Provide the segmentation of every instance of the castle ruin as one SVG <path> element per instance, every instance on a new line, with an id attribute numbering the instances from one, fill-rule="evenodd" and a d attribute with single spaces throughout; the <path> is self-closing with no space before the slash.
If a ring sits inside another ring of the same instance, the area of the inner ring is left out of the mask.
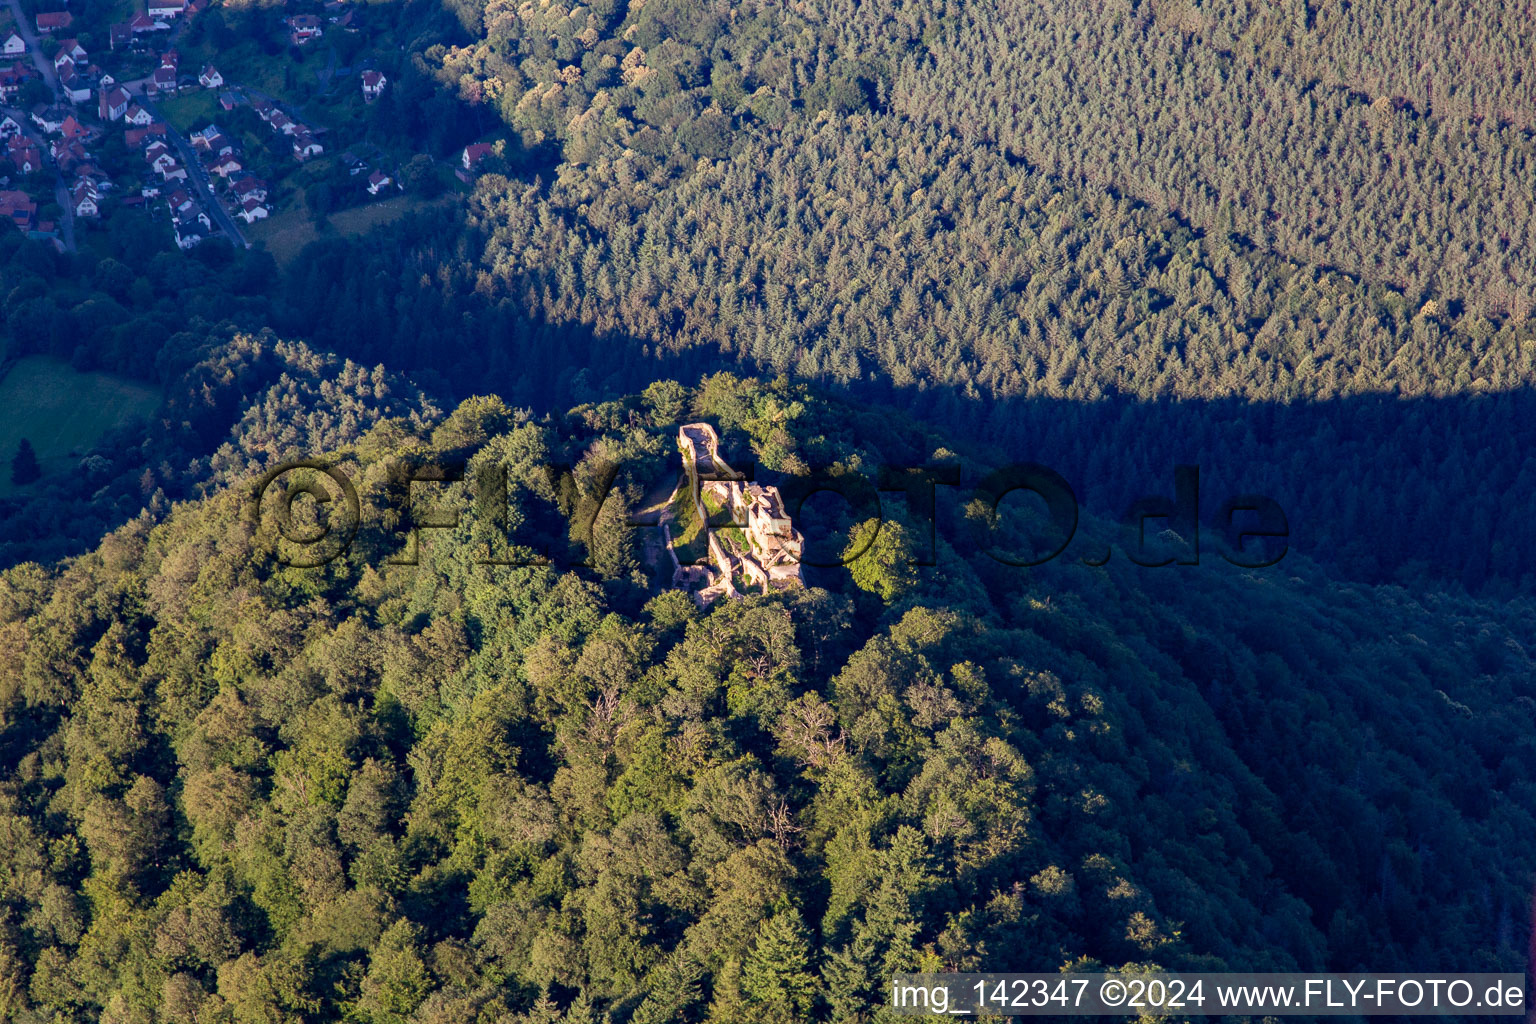
<path id="1" fill-rule="evenodd" d="M 678 560 L 673 546 L 669 520 L 665 516 L 660 526 L 674 562 L 673 585 L 692 591 L 704 605 L 722 595 L 741 598 L 743 589 L 753 587 L 765 592 L 804 585 L 800 562 L 804 538 L 795 530 L 777 488 L 746 481 L 720 458 L 718 434 L 708 423 L 692 423 L 681 426 L 677 440 L 683 457 L 689 508 L 707 535 L 708 565 L 683 565 Z M 710 528 L 710 505 L 731 515 L 731 526 Z"/>

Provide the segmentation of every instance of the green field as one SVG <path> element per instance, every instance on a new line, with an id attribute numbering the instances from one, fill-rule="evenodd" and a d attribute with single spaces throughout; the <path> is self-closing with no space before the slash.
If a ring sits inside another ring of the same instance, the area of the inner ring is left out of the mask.
<path id="1" fill-rule="evenodd" d="M 320 237 L 304 203 L 301 191 L 292 198 L 288 208 L 244 230 L 250 240 L 264 244 L 279 266 L 288 266 L 303 248 Z M 333 213 L 328 218 L 334 230 L 345 236 L 359 237 L 377 226 L 400 218 L 414 211 L 445 203 L 448 199 L 423 200 L 412 195 L 400 195 L 391 199 L 370 203 Z"/>
<path id="2" fill-rule="evenodd" d="M 176 96 L 157 100 L 155 106 L 167 122 L 185 135 L 216 121 L 221 110 L 217 101 L 217 94 L 214 90 L 196 89 L 185 91 Z"/>
<path id="3" fill-rule="evenodd" d="M 107 373 L 78 373 L 62 360 L 35 356 L 20 359 L 0 381 L 0 473 L 0 497 L 17 492 L 10 479 L 10 464 L 21 438 L 27 438 L 36 449 L 45 477 L 64 472 L 76 465 L 80 456 L 70 457 L 70 451 L 84 452 L 110 429 L 137 417 L 148 417 L 158 406 L 161 398 L 155 388 Z"/>

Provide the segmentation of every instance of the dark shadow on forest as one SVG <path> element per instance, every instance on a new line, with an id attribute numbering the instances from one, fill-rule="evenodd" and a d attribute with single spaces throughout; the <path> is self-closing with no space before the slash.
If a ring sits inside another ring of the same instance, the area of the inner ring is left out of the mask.
<path id="1" fill-rule="evenodd" d="M 894 464 L 920 465 L 942 444 L 969 466 L 1040 462 L 1064 475 L 1086 513 L 1116 517 L 1133 498 L 1172 494 L 1175 464 L 1199 466 L 1202 516 L 1210 523 L 1227 496 L 1260 493 L 1280 504 L 1290 521 L 1290 549 L 1351 580 L 1484 589 L 1495 596 L 1536 589 L 1536 540 L 1526 528 L 1526 509 L 1536 508 L 1536 394 L 1526 391 L 1406 400 L 1389 394 L 1286 404 L 1227 399 L 1151 402 L 1114 393 L 1092 402 L 1031 398 L 969 398 L 953 387 L 929 384 L 902 390 L 867 371 L 853 383 L 812 382 L 823 393 L 850 403 L 864 438 L 883 438 L 882 457 Z M 446 407 L 471 394 L 497 393 L 510 404 L 545 414 L 638 392 L 656 378 L 692 384 L 718 370 L 774 376 L 706 347 L 670 353 L 636 338 L 541 322 L 508 300 L 482 297 L 470 283 L 447 289 L 421 271 L 422 266 L 457 264 L 472 255 L 462 240 L 411 219 L 366 241 L 327 238 L 306 248 L 272 303 L 277 333 L 412 379 Z M 4 503 L 0 531 L 0 566 L 35 558 L 56 558 L 91 549 L 102 534 L 136 514 L 147 496 L 130 485 L 109 512 L 89 500 L 101 481 L 68 481 L 36 501 Z M 270 382 L 256 380 L 197 425 L 198 441 L 206 454 L 228 439 L 239 417 L 238 402 Z M 121 435 L 108 443 L 127 455 L 122 478 L 135 482 L 146 467 L 132 465 L 133 449 L 145 439 Z M 917 443 L 926 428 L 949 435 Z M 515 281 L 502 294 L 520 293 Z"/>

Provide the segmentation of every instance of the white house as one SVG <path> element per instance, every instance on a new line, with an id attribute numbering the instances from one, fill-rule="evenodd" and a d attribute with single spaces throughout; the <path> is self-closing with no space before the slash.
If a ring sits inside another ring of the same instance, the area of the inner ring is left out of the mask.
<path id="1" fill-rule="evenodd" d="M 55 55 L 54 62 L 56 70 L 60 67 L 62 62 L 67 58 L 77 64 L 83 66 L 89 61 L 87 52 L 76 38 L 62 40 L 59 51 Z"/>
<path id="2" fill-rule="evenodd" d="M 307 131 L 300 131 L 294 137 L 292 147 L 295 158 L 302 161 L 323 153 L 323 146 Z"/>
<path id="3" fill-rule="evenodd" d="M 7 114 L 0 121 L 0 140 L 7 140 L 13 137 L 23 134 L 23 125 L 14 116 Z"/>
<path id="4" fill-rule="evenodd" d="M 227 179 L 232 175 L 243 170 L 243 166 L 232 154 L 224 154 L 217 157 L 213 163 L 209 166 L 209 170 L 223 179 Z"/>
<path id="5" fill-rule="evenodd" d="M 381 171 L 374 171 L 368 178 L 367 190 L 372 195 L 377 195 L 387 187 L 392 184 L 392 178 L 388 175 Z"/>
<path id="6" fill-rule="evenodd" d="M 138 104 L 132 104 L 123 115 L 125 122 L 141 127 L 151 125 L 154 121 L 154 116 Z"/>
<path id="7" fill-rule="evenodd" d="M 210 89 L 218 89 L 224 85 L 225 81 L 221 73 L 212 65 L 207 65 L 199 75 L 198 82 L 202 87 Z"/>
<path id="8" fill-rule="evenodd" d="M 152 19 L 173 19 L 181 15 L 186 10 L 186 0 L 148 0 L 146 7 L 146 15 Z"/>
<path id="9" fill-rule="evenodd" d="M 382 95 L 387 85 L 387 77 L 382 73 L 374 70 L 364 71 L 361 77 L 361 84 L 362 92 L 365 102 L 371 103 Z"/>
<path id="10" fill-rule="evenodd" d="M 237 214 L 248 224 L 252 224 L 257 220 L 266 218 L 269 213 L 268 209 L 259 201 L 253 198 L 245 200 Z"/>
<path id="11" fill-rule="evenodd" d="M 144 159 L 157 173 L 162 171 L 166 166 L 175 166 L 175 159 L 169 148 L 165 143 L 157 141 L 147 146 L 144 152 Z"/>
<path id="12" fill-rule="evenodd" d="M 72 202 L 75 214 L 82 217 L 97 217 L 99 213 L 99 194 L 94 184 L 87 180 L 80 180 L 71 191 Z"/>
<path id="13" fill-rule="evenodd" d="M 26 52 L 25 40 L 17 33 L 13 31 L 0 44 L 0 55 L 9 56 L 17 56 Z"/>
<path id="14" fill-rule="evenodd" d="M 87 102 L 92 95 L 92 82 L 90 76 L 79 72 L 73 63 L 67 63 L 58 76 L 60 88 L 66 99 L 75 104 Z"/>
<path id="15" fill-rule="evenodd" d="M 146 84 L 146 91 L 158 94 L 165 93 L 174 94 L 178 88 L 176 66 L 164 64 L 153 72 Z"/>
<path id="16" fill-rule="evenodd" d="M 40 150 L 23 136 L 18 136 L 11 139 L 8 144 L 8 154 L 11 161 L 19 172 L 25 174 L 34 173 L 42 168 L 42 159 Z"/>
<path id="17" fill-rule="evenodd" d="M 64 123 L 70 116 L 67 110 L 57 107 L 48 107 L 40 105 L 33 108 L 30 116 L 32 121 L 45 133 L 52 134 L 60 131 Z"/>
<path id="18" fill-rule="evenodd" d="M 201 241 L 207 228 L 199 218 L 186 213 L 182 213 L 173 216 L 173 227 L 178 247 L 184 249 L 190 249 Z"/>
<path id="19" fill-rule="evenodd" d="M 261 180 L 252 175 L 247 175 L 236 179 L 230 183 L 230 191 L 241 203 L 253 200 L 264 203 L 268 196 L 267 189 Z"/>
<path id="20" fill-rule="evenodd" d="M 286 19 L 290 32 L 291 41 L 296 45 L 301 45 L 312 39 L 320 37 L 323 33 L 323 27 L 318 16 L 305 14 L 292 16 Z"/>
<path id="21" fill-rule="evenodd" d="M 38 34 L 50 35 L 56 31 L 66 30 L 73 24 L 73 15 L 67 11 L 38 13 L 35 21 Z"/>
<path id="22" fill-rule="evenodd" d="M 465 171 L 471 171 L 494 152 L 493 146 L 488 143 L 475 143 L 466 147 L 462 155 L 462 166 Z"/>

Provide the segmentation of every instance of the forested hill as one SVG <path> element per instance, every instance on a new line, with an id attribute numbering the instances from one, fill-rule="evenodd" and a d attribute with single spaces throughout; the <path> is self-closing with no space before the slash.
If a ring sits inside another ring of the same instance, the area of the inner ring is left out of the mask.
<path id="1" fill-rule="evenodd" d="M 1530 692 L 1533 606 L 1333 582 L 1304 559 L 1266 570 L 1055 563 L 1035 571 L 1001 565 L 969 542 L 967 494 L 942 500 L 937 566 L 906 566 L 921 530 L 895 505 L 868 561 L 814 574 L 808 589 L 697 610 L 685 595 L 650 587 L 618 498 L 603 504 L 587 554 L 594 570 L 479 565 L 498 531 L 563 552 L 591 470 L 616 459 L 621 496 L 676 468 L 675 426 L 686 415 L 717 424 L 731 456 L 757 459 L 766 478 L 808 464 L 856 470 L 953 457 L 946 438 L 887 409 L 845 407 L 795 385 L 716 376 L 690 390 L 662 381 L 640 396 L 537 419 L 480 398 L 433 422 L 382 421 L 335 454 L 369 508 L 387 504 L 390 457 L 505 465 L 513 498 L 495 523 L 455 484 L 431 492 L 463 515 L 453 532 L 430 534 L 417 567 L 389 566 L 403 521 L 373 515 L 348 556 L 319 569 L 282 568 L 251 521 L 249 488 L 232 487 L 113 532 L 95 552 L 48 570 L 29 563 L 0 574 L 0 900 L 0 991 L 13 1021 L 702 1022 L 868 1021 L 886 975 L 904 967 L 1050 970 L 1074 962 L 1120 967 L 1524 970 L 1536 805 L 1536 703 Z M 832 502 L 803 525 L 845 536 L 858 525 Z M 552 487 L 546 462 L 574 464 L 576 489 Z"/>

